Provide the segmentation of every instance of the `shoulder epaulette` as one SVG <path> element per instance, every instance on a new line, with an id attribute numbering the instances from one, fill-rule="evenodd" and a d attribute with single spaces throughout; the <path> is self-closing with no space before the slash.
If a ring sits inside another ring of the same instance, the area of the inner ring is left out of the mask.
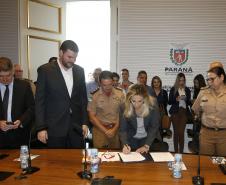
<path id="1" fill-rule="evenodd" d="M 92 95 L 96 93 L 96 92 L 100 90 L 99 86 L 97 89 L 89 93 Z"/>
<path id="2" fill-rule="evenodd" d="M 205 90 L 210 88 L 210 86 L 204 86 L 206 87 L 201 87 L 200 91 L 201 90 Z"/>
<path id="3" fill-rule="evenodd" d="M 123 89 L 119 87 L 113 87 L 117 90 L 123 91 Z"/>

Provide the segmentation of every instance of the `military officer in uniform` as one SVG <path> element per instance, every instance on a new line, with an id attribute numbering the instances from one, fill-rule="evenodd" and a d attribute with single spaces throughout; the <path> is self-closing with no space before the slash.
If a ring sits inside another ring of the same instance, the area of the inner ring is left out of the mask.
<path id="1" fill-rule="evenodd" d="M 208 72 L 208 79 L 207 77 L 208 86 L 201 89 L 201 90 L 197 98 L 192 107 L 195 114 L 200 116 L 202 124 L 200 134 L 200 152 L 201 154 L 226 156 L 226 113 L 225 115 L 226 109 L 226 77 L 224 69 L 222 63 L 215 61 L 210 64 L 210 65 Z"/>
<path id="2" fill-rule="evenodd" d="M 91 102 L 89 102 L 88 108 L 89 116 L 90 120 L 93 125 L 93 143 L 94 147 L 99 148 L 108 148 L 119 149 L 120 145 L 118 133 L 119 123 L 119 112 L 121 104 L 124 102 L 124 95 L 122 90 L 113 87 L 113 77 L 112 72 L 108 71 L 102 71 L 99 77 L 100 87 L 97 91 L 93 93 Z"/>

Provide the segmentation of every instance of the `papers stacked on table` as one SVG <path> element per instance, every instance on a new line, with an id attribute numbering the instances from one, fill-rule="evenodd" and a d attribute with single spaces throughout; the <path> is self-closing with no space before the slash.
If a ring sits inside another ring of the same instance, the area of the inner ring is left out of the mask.
<path id="1" fill-rule="evenodd" d="M 145 157 L 144 157 L 139 153 L 135 152 L 131 152 L 128 154 L 124 154 L 120 152 L 119 154 L 123 162 L 138 162 L 146 160 L 145 159 Z"/>
<path id="2" fill-rule="evenodd" d="M 150 154 L 154 162 L 163 162 L 174 161 L 174 156 L 169 152 L 151 152 Z"/>

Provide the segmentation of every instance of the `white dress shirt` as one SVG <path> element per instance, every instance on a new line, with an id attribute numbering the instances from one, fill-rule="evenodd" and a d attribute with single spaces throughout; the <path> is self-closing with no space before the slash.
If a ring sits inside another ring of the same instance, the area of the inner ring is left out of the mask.
<path id="1" fill-rule="evenodd" d="M 70 98 L 71 97 L 73 86 L 73 78 L 72 67 L 67 70 L 65 70 L 61 63 L 58 61 L 58 64 L 59 66 L 65 81 Z"/>
<path id="2" fill-rule="evenodd" d="M 185 99 L 180 99 L 179 102 L 179 107 L 181 107 L 185 109 L 186 109 L 186 101 L 185 88 L 179 88 L 178 90 L 179 96 L 181 96 Z"/>

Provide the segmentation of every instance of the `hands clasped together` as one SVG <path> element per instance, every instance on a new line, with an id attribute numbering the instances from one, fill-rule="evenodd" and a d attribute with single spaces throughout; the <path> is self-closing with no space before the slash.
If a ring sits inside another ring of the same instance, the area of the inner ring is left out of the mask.
<path id="1" fill-rule="evenodd" d="M 0 130 L 4 131 L 5 132 L 9 130 L 16 129 L 20 126 L 21 122 L 20 120 L 17 120 L 13 122 L 8 122 L 5 120 L 1 120 L 0 123 Z"/>

